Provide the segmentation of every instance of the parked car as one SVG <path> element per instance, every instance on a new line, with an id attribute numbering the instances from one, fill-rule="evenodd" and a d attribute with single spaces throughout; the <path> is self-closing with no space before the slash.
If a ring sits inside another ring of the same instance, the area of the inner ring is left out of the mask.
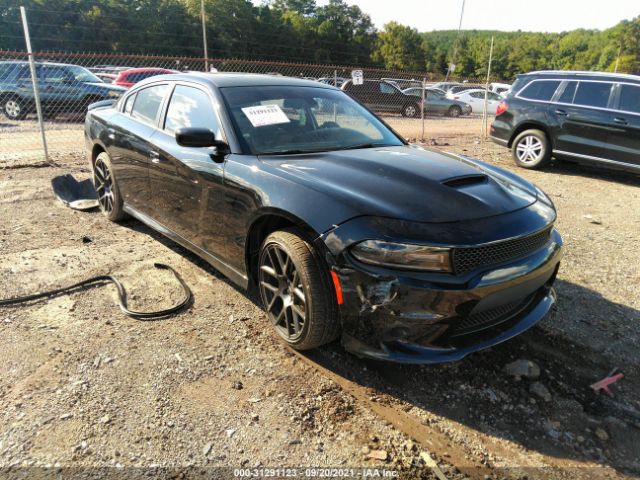
<path id="1" fill-rule="evenodd" d="M 608 73 L 583 72 L 541 71 L 518 75 L 507 98 L 499 104 L 496 117 L 489 132 L 494 141 L 511 149 L 514 160 L 521 167 L 533 169 L 545 166 L 552 157 L 563 158 L 640 172 L 640 76 Z"/>
<path id="2" fill-rule="evenodd" d="M 103 82 L 111 84 L 112 83 L 116 80 L 117 76 L 117 74 L 107 73 L 101 73 L 97 72 L 99 73 L 95 73 L 96 77 L 100 78 Z"/>
<path id="3" fill-rule="evenodd" d="M 86 69 L 77 65 L 64 64 L 60 63 L 36 62 L 35 66 L 42 108 L 45 115 L 52 116 L 63 113 L 71 113 L 75 114 L 84 112 L 90 103 L 111 98 L 118 98 L 125 89 L 107 84 Z M 5 61 L 0 63 L 0 108 L 6 117 L 12 120 L 20 120 L 25 118 L 28 114 L 36 111 L 30 68 L 28 62 L 20 61 Z"/>
<path id="4" fill-rule="evenodd" d="M 421 100 L 413 95 L 407 95 L 395 85 L 386 81 L 378 80 L 364 80 L 362 85 L 354 85 L 352 80 L 348 80 L 342 85 L 341 89 L 373 111 L 377 113 L 398 113 L 405 117 L 413 118 L 421 116 Z"/>
<path id="5" fill-rule="evenodd" d="M 450 87 L 446 92 L 448 97 L 451 98 L 455 95 L 462 92 L 473 89 L 484 89 L 484 86 L 475 84 L 467 84 L 469 83 Z"/>
<path id="6" fill-rule="evenodd" d="M 422 81 L 413 79 L 384 78 L 384 76 L 381 80 L 393 83 L 399 87 L 402 90 L 415 87 L 422 87 Z"/>
<path id="7" fill-rule="evenodd" d="M 135 69 L 130 69 L 121 71 L 113 82 L 113 84 L 127 88 L 131 87 L 141 80 L 155 76 L 166 74 L 179 73 L 178 71 L 159 68 L 137 68 Z"/>
<path id="8" fill-rule="evenodd" d="M 116 66 L 110 65 L 94 65 L 96 66 L 87 67 L 88 70 L 95 74 L 102 73 L 114 74 L 116 75 L 122 71 L 129 70 L 133 67 Z"/>
<path id="9" fill-rule="evenodd" d="M 335 86 L 339 88 L 345 83 L 347 79 L 343 77 L 337 76 L 339 77 L 322 77 L 317 79 L 318 82 L 328 85 Z"/>
<path id="10" fill-rule="evenodd" d="M 142 81 L 117 101 L 92 106 L 84 125 L 90 164 L 103 215 L 116 222 L 129 214 L 202 257 L 239 286 L 257 290 L 274 330 L 294 349 L 310 349 L 341 337 L 346 349 L 367 357 L 416 363 L 452 361 L 517 336 L 543 318 L 555 302 L 553 285 L 562 252 L 562 239 L 554 227 L 556 216 L 553 204 L 539 188 L 513 174 L 477 160 L 409 145 L 363 106 L 339 89 L 295 78 L 258 75 L 202 73 L 165 76 Z M 317 108 L 320 103 L 334 103 L 336 115 L 328 115 Z"/>
<path id="11" fill-rule="evenodd" d="M 480 114 L 484 113 L 485 95 L 485 89 L 470 89 L 458 93 L 448 94 L 446 97 L 463 102 L 471 106 L 473 113 Z M 486 91 L 487 103 L 487 112 L 492 115 L 495 114 L 498 104 L 504 99 L 499 95 L 490 91 Z"/>
<path id="12" fill-rule="evenodd" d="M 494 82 L 490 84 L 490 90 L 495 93 L 504 97 L 508 93 L 511 88 L 510 84 Z"/>
<path id="13" fill-rule="evenodd" d="M 451 88 L 456 86 L 460 86 L 464 85 L 463 83 L 455 81 L 449 81 L 447 82 L 439 82 L 432 85 L 432 88 L 437 88 L 442 90 L 446 92 Z"/>
<path id="14" fill-rule="evenodd" d="M 441 114 L 453 117 L 458 117 L 462 115 L 468 115 L 472 113 L 472 109 L 470 105 L 462 101 L 447 98 L 443 91 L 438 89 L 428 88 L 425 92 L 426 101 L 425 112 L 431 114 Z M 403 93 L 417 97 L 422 99 L 422 88 L 412 88 L 404 89 Z"/>

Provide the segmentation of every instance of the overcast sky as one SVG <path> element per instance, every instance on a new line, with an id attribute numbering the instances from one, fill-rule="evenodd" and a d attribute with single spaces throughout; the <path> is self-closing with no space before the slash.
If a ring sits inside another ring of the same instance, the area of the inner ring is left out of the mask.
<path id="1" fill-rule="evenodd" d="M 515 30 L 557 32 L 582 28 L 606 29 L 625 19 L 630 19 L 640 14 L 640 0 L 466 0 L 462 29 L 484 29 L 514 31 Z M 392 20 L 414 27 L 421 31 L 457 29 L 462 0 L 345 0 L 350 4 L 356 4 L 365 12 L 369 14 L 378 28 Z M 317 4 L 324 4 L 327 0 L 318 0 Z"/>

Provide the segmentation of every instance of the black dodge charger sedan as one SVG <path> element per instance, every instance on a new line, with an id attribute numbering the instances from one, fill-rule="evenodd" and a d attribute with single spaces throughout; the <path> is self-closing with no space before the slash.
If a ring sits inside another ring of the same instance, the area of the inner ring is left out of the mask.
<path id="1" fill-rule="evenodd" d="M 279 335 L 294 349 L 310 349 L 341 337 L 345 348 L 361 356 L 413 363 L 452 361 L 517 336 L 543 318 L 555 302 L 553 287 L 562 251 L 562 239 L 553 226 L 556 216 L 554 205 L 540 189 L 515 175 L 474 159 L 411 146 L 361 104 L 334 87 L 300 79 L 262 75 L 192 73 L 161 76 L 142 81 L 116 102 L 94 103 L 87 115 L 85 129 L 89 157 L 103 214 L 115 222 L 129 214 L 202 257 L 239 286 L 258 289 L 268 318 Z"/>

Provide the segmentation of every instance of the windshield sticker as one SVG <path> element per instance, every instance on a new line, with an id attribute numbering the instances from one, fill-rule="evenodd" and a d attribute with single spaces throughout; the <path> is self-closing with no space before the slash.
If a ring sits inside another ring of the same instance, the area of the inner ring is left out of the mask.
<path id="1" fill-rule="evenodd" d="M 288 117 L 278 105 L 274 104 L 267 105 L 255 106 L 242 108 L 242 111 L 254 127 L 259 127 L 285 123 L 289 123 L 290 121 Z"/>

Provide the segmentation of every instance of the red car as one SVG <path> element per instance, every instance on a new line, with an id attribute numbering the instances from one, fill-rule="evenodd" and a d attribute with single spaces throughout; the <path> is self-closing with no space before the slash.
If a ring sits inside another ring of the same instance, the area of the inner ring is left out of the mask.
<path id="1" fill-rule="evenodd" d="M 120 72 L 112 84 L 128 88 L 131 87 L 138 82 L 144 79 L 158 75 L 167 74 L 180 73 L 179 71 L 159 68 L 139 68 L 135 69 L 131 69 Z"/>

